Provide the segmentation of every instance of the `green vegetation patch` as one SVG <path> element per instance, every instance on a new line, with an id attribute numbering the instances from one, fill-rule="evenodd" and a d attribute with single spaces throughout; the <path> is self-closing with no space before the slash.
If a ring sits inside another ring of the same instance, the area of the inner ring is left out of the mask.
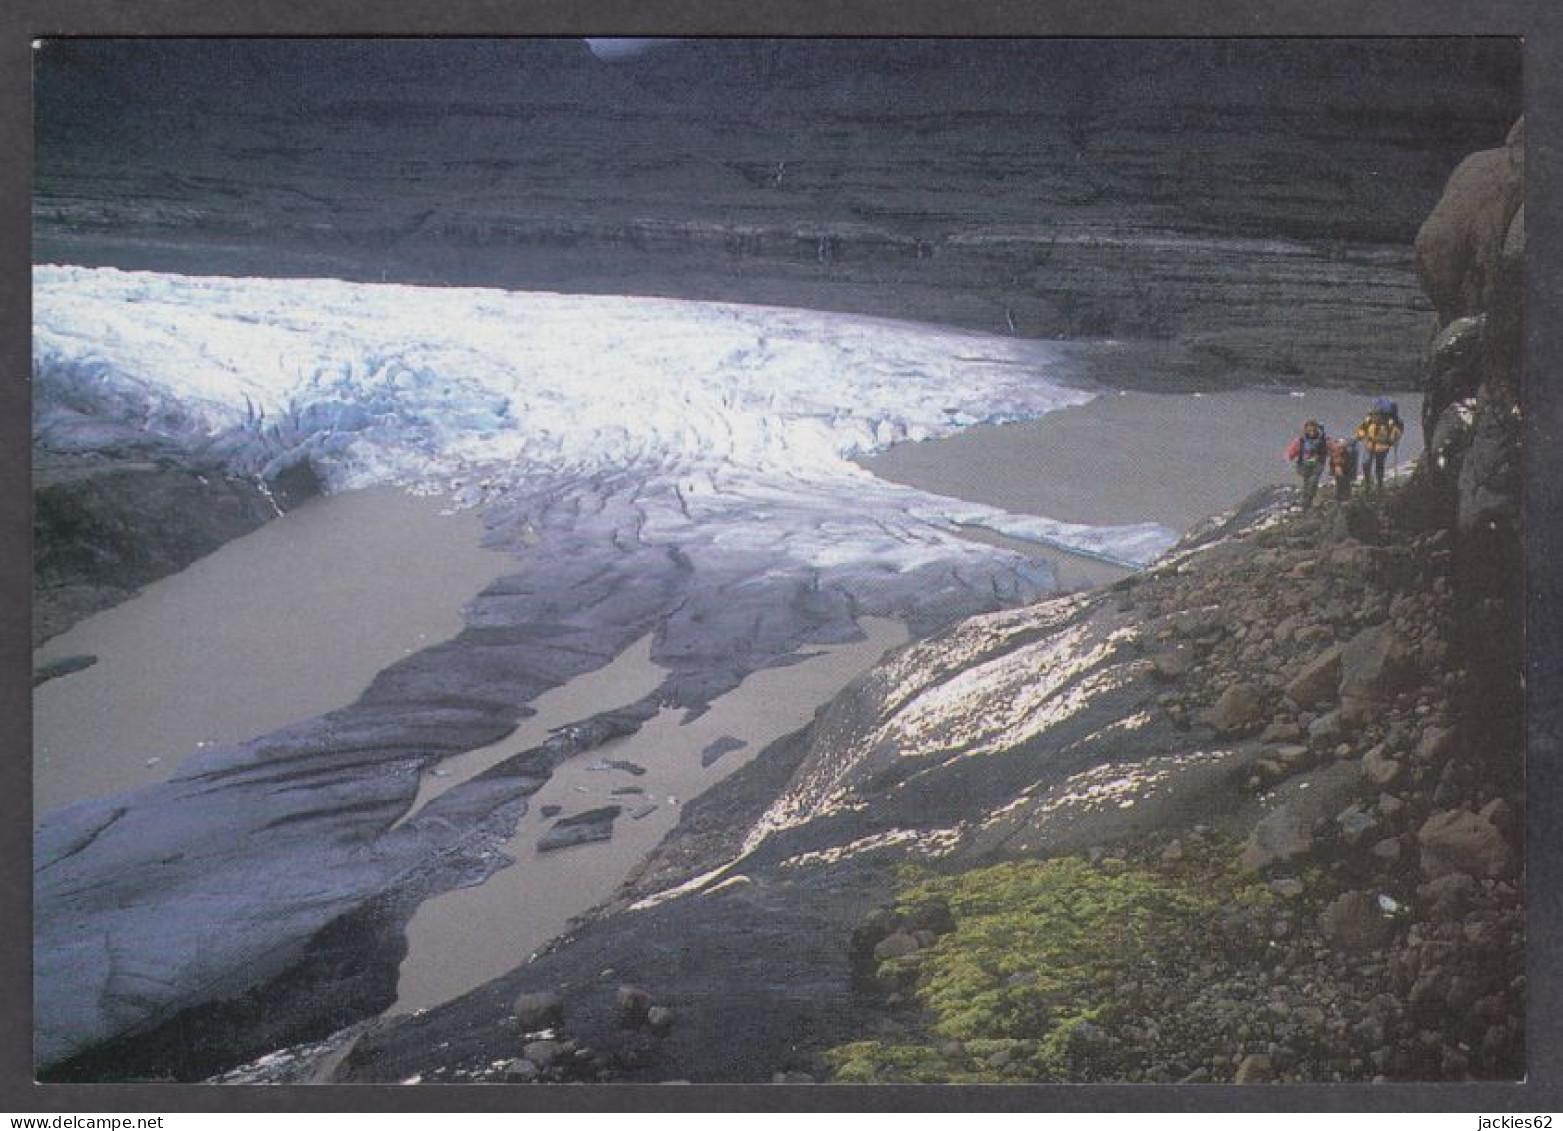
<path id="1" fill-rule="evenodd" d="M 878 971 L 885 982 L 911 982 L 922 1012 L 914 1029 L 901 1038 L 858 1041 L 829 1050 L 825 1058 L 837 1082 L 998 1082 L 1067 1080 L 1087 1074 L 1101 1051 L 1104 1031 L 1116 1018 L 1116 988 L 1126 976 L 1143 977 L 1164 964 L 1182 964 L 1209 942 L 1211 919 L 1235 906 L 1269 901 L 1270 893 L 1229 865 L 1232 853 L 1214 848 L 1173 862 L 1144 865 L 1109 859 L 1096 864 L 1079 857 L 1009 862 L 949 876 L 906 869 L 896 910 L 910 915 L 929 903 L 946 903 L 956 927 L 919 953 L 883 962 Z"/>

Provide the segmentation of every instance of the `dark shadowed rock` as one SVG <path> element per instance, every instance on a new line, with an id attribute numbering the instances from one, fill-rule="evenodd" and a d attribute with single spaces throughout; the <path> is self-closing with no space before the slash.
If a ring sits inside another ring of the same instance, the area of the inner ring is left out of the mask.
<path id="1" fill-rule="evenodd" d="M 1354 890 L 1343 893 L 1324 908 L 1319 917 L 1320 931 L 1338 949 L 1354 952 L 1366 952 L 1382 948 L 1393 935 L 1393 922 L 1382 913 L 1376 893 L 1364 890 Z"/>
<path id="2" fill-rule="evenodd" d="M 1389 755 L 1383 743 L 1376 745 L 1364 754 L 1362 761 L 1362 770 L 1365 779 L 1377 786 L 1387 786 L 1399 778 L 1402 768 L 1401 763 Z"/>
<path id="3" fill-rule="evenodd" d="M 514 1002 L 513 1011 L 522 1030 L 530 1032 L 554 1026 L 562 1022 L 564 1014 L 563 1001 L 559 994 L 551 991 L 541 991 L 521 994 Z"/>
<path id="4" fill-rule="evenodd" d="M 1467 810 L 1451 810 L 1433 813 L 1417 833 L 1422 873 L 1432 880 L 1453 873 L 1460 873 L 1478 878 L 1498 877 L 1507 873 L 1511 863 L 1511 854 L 1499 830 L 1485 817 Z"/>
<path id="5" fill-rule="evenodd" d="M 1480 889 L 1476 878 L 1461 872 L 1450 872 L 1421 884 L 1417 890 L 1417 897 L 1427 917 L 1437 920 L 1459 920 L 1479 896 Z"/>
<path id="6" fill-rule="evenodd" d="M 922 945 L 912 933 L 903 930 L 891 934 L 876 945 L 873 952 L 876 959 L 883 961 L 910 956 L 922 949 Z"/>
<path id="7" fill-rule="evenodd" d="M 1346 644 L 1341 653 L 1340 694 L 1343 700 L 1354 700 L 1358 706 L 1388 701 L 1415 686 L 1419 675 L 1413 644 L 1391 625 L 1382 624 L 1363 631 Z"/>
<path id="8" fill-rule="evenodd" d="M 639 986 L 626 984 L 620 986 L 616 992 L 615 1001 L 617 1013 L 621 1024 L 631 1027 L 639 1026 L 648 1022 L 654 999 L 649 991 Z"/>

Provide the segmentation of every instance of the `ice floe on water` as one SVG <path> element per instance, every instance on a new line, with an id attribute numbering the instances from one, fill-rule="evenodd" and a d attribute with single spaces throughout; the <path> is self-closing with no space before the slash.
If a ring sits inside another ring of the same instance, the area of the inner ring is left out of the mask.
<path id="1" fill-rule="evenodd" d="M 936 496 L 876 479 L 850 459 L 895 443 L 939 437 L 974 424 L 1031 418 L 1090 399 L 1051 344 L 847 315 L 662 299 L 363 284 L 332 280 L 195 277 L 43 265 L 34 269 L 35 432 L 57 446 L 100 435 L 106 422 L 153 434 L 250 474 L 269 474 L 306 458 L 333 491 L 389 483 L 456 492 L 469 503 L 544 491 L 554 500 L 570 484 L 629 476 L 646 506 L 644 536 L 674 539 L 698 525 L 701 543 L 754 549 L 820 568 L 872 559 L 905 570 L 938 558 L 1003 554 L 957 538 L 962 523 L 1124 564 L 1143 564 L 1173 543 L 1174 532 L 1154 523 L 1101 527 L 1062 523 Z"/>

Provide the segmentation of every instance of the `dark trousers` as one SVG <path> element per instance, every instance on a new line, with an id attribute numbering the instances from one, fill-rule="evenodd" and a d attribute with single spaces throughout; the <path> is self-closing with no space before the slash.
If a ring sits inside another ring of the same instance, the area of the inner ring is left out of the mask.
<path id="1" fill-rule="evenodd" d="M 1323 463 L 1304 463 L 1300 462 L 1297 467 L 1302 478 L 1301 497 L 1303 509 L 1311 508 L 1323 471 Z"/>
<path id="2" fill-rule="evenodd" d="M 1385 464 L 1388 454 L 1388 450 L 1377 452 L 1368 452 L 1367 457 L 1367 462 L 1364 472 L 1364 490 L 1370 489 L 1375 483 L 1381 487 L 1383 482 Z"/>

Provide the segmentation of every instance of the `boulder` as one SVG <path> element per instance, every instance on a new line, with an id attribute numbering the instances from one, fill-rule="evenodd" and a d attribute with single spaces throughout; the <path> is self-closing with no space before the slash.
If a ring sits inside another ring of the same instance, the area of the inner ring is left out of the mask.
<path id="1" fill-rule="evenodd" d="M 561 1042 L 553 1040 L 540 1040 L 527 1043 L 523 1048 L 523 1058 L 543 1071 L 554 1065 L 565 1053 Z"/>
<path id="2" fill-rule="evenodd" d="M 1478 878 L 1495 878 L 1507 873 L 1511 863 L 1511 853 L 1500 832 L 1487 818 L 1467 810 L 1447 810 L 1432 814 L 1417 833 L 1422 873 L 1431 880 L 1456 872 Z"/>
<path id="3" fill-rule="evenodd" d="M 1360 787 L 1360 770 L 1354 761 L 1344 761 L 1331 764 L 1319 770 L 1291 778 L 1276 790 L 1278 805 L 1258 822 L 1245 843 L 1239 862 L 1244 868 L 1257 871 L 1290 861 L 1311 851 L 1315 843 L 1312 829 L 1317 821 L 1333 817 L 1348 803 Z"/>
<path id="4" fill-rule="evenodd" d="M 1329 648 L 1306 665 L 1287 685 L 1286 695 L 1301 707 L 1316 708 L 1334 699 L 1340 684 L 1343 648 L 1337 645 Z"/>
<path id="5" fill-rule="evenodd" d="M 1414 752 L 1417 761 L 1437 765 L 1445 763 L 1455 750 L 1456 734 L 1455 729 L 1435 726 L 1429 726 L 1422 733 Z"/>
<path id="6" fill-rule="evenodd" d="M 1189 674 L 1195 666 L 1195 659 L 1192 649 L 1180 647 L 1162 652 L 1152 657 L 1153 672 L 1157 679 L 1170 682 L 1181 678 Z"/>
<path id="7" fill-rule="evenodd" d="M 1282 805 L 1270 813 L 1257 824 L 1245 845 L 1240 857 L 1240 863 L 1245 868 L 1256 871 L 1292 860 L 1309 852 L 1314 844 L 1310 820 L 1304 819 L 1289 806 Z"/>
<path id="8" fill-rule="evenodd" d="M 506 1063 L 501 1073 L 502 1080 L 507 1083 L 531 1083 L 537 1081 L 540 1075 L 540 1071 L 537 1065 L 528 1059 L 514 1059 Z"/>
<path id="9" fill-rule="evenodd" d="M 1419 674 L 1413 645 L 1392 624 L 1381 624 L 1362 631 L 1343 647 L 1341 657 L 1339 693 L 1342 699 L 1356 701 L 1357 705 L 1389 701 L 1399 694 L 1416 686 Z"/>
<path id="10" fill-rule="evenodd" d="M 653 998 L 649 991 L 639 986 L 627 984 L 618 987 L 616 995 L 616 1008 L 621 1024 L 632 1027 L 647 1023 L 653 1004 Z"/>
<path id="11" fill-rule="evenodd" d="M 878 943 L 874 949 L 874 957 L 880 962 L 908 956 L 922 949 L 922 945 L 914 935 L 901 929 L 891 934 Z"/>
<path id="12" fill-rule="evenodd" d="M 563 1019 L 563 1003 L 559 994 L 549 991 L 522 993 L 515 1000 L 512 1009 L 522 1030 L 529 1032 L 544 1029 L 561 1023 Z"/>
<path id="13" fill-rule="evenodd" d="M 1402 768 L 1400 763 L 1389 755 L 1385 746 L 1381 743 L 1371 748 L 1362 758 L 1362 771 L 1365 779 L 1378 786 L 1386 786 L 1392 783 L 1400 774 Z"/>
<path id="14" fill-rule="evenodd" d="M 1340 711 L 1335 709 L 1320 716 L 1309 723 L 1307 730 L 1310 741 L 1321 747 L 1333 747 L 1345 733 L 1346 723 Z"/>
<path id="15" fill-rule="evenodd" d="M 1362 890 L 1344 892 L 1323 909 L 1319 917 L 1320 931 L 1332 945 L 1342 950 L 1360 953 L 1380 949 L 1389 941 L 1393 933 L 1393 924 L 1381 911 L 1378 898 L 1373 892 Z"/>
<path id="16" fill-rule="evenodd" d="M 1341 834 L 1348 844 L 1356 844 L 1368 834 L 1379 828 L 1379 821 L 1375 813 L 1356 802 L 1336 817 L 1336 823 L 1341 830 Z"/>
<path id="17" fill-rule="evenodd" d="M 1204 713 L 1204 721 L 1216 730 L 1226 733 L 1238 733 L 1254 729 L 1265 720 L 1267 711 L 1265 696 L 1258 685 L 1247 682 L 1238 682 L 1227 687 L 1218 698 L 1214 705 Z"/>
<path id="18" fill-rule="evenodd" d="M 1242 1085 L 1267 1082 L 1273 1079 L 1273 1064 L 1270 1056 L 1262 1053 L 1252 1053 L 1243 1057 L 1234 1076 L 1234 1083 Z"/>
<path id="19" fill-rule="evenodd" d="M 1479 887 L 1475 879 L 1463 873 L 1454 872 L 1428 881 L 1417 888 L 1417 897 L 1424 915 L 1430 919 L 1452 921 L 1463 917 L 1479 894 Z"/>

